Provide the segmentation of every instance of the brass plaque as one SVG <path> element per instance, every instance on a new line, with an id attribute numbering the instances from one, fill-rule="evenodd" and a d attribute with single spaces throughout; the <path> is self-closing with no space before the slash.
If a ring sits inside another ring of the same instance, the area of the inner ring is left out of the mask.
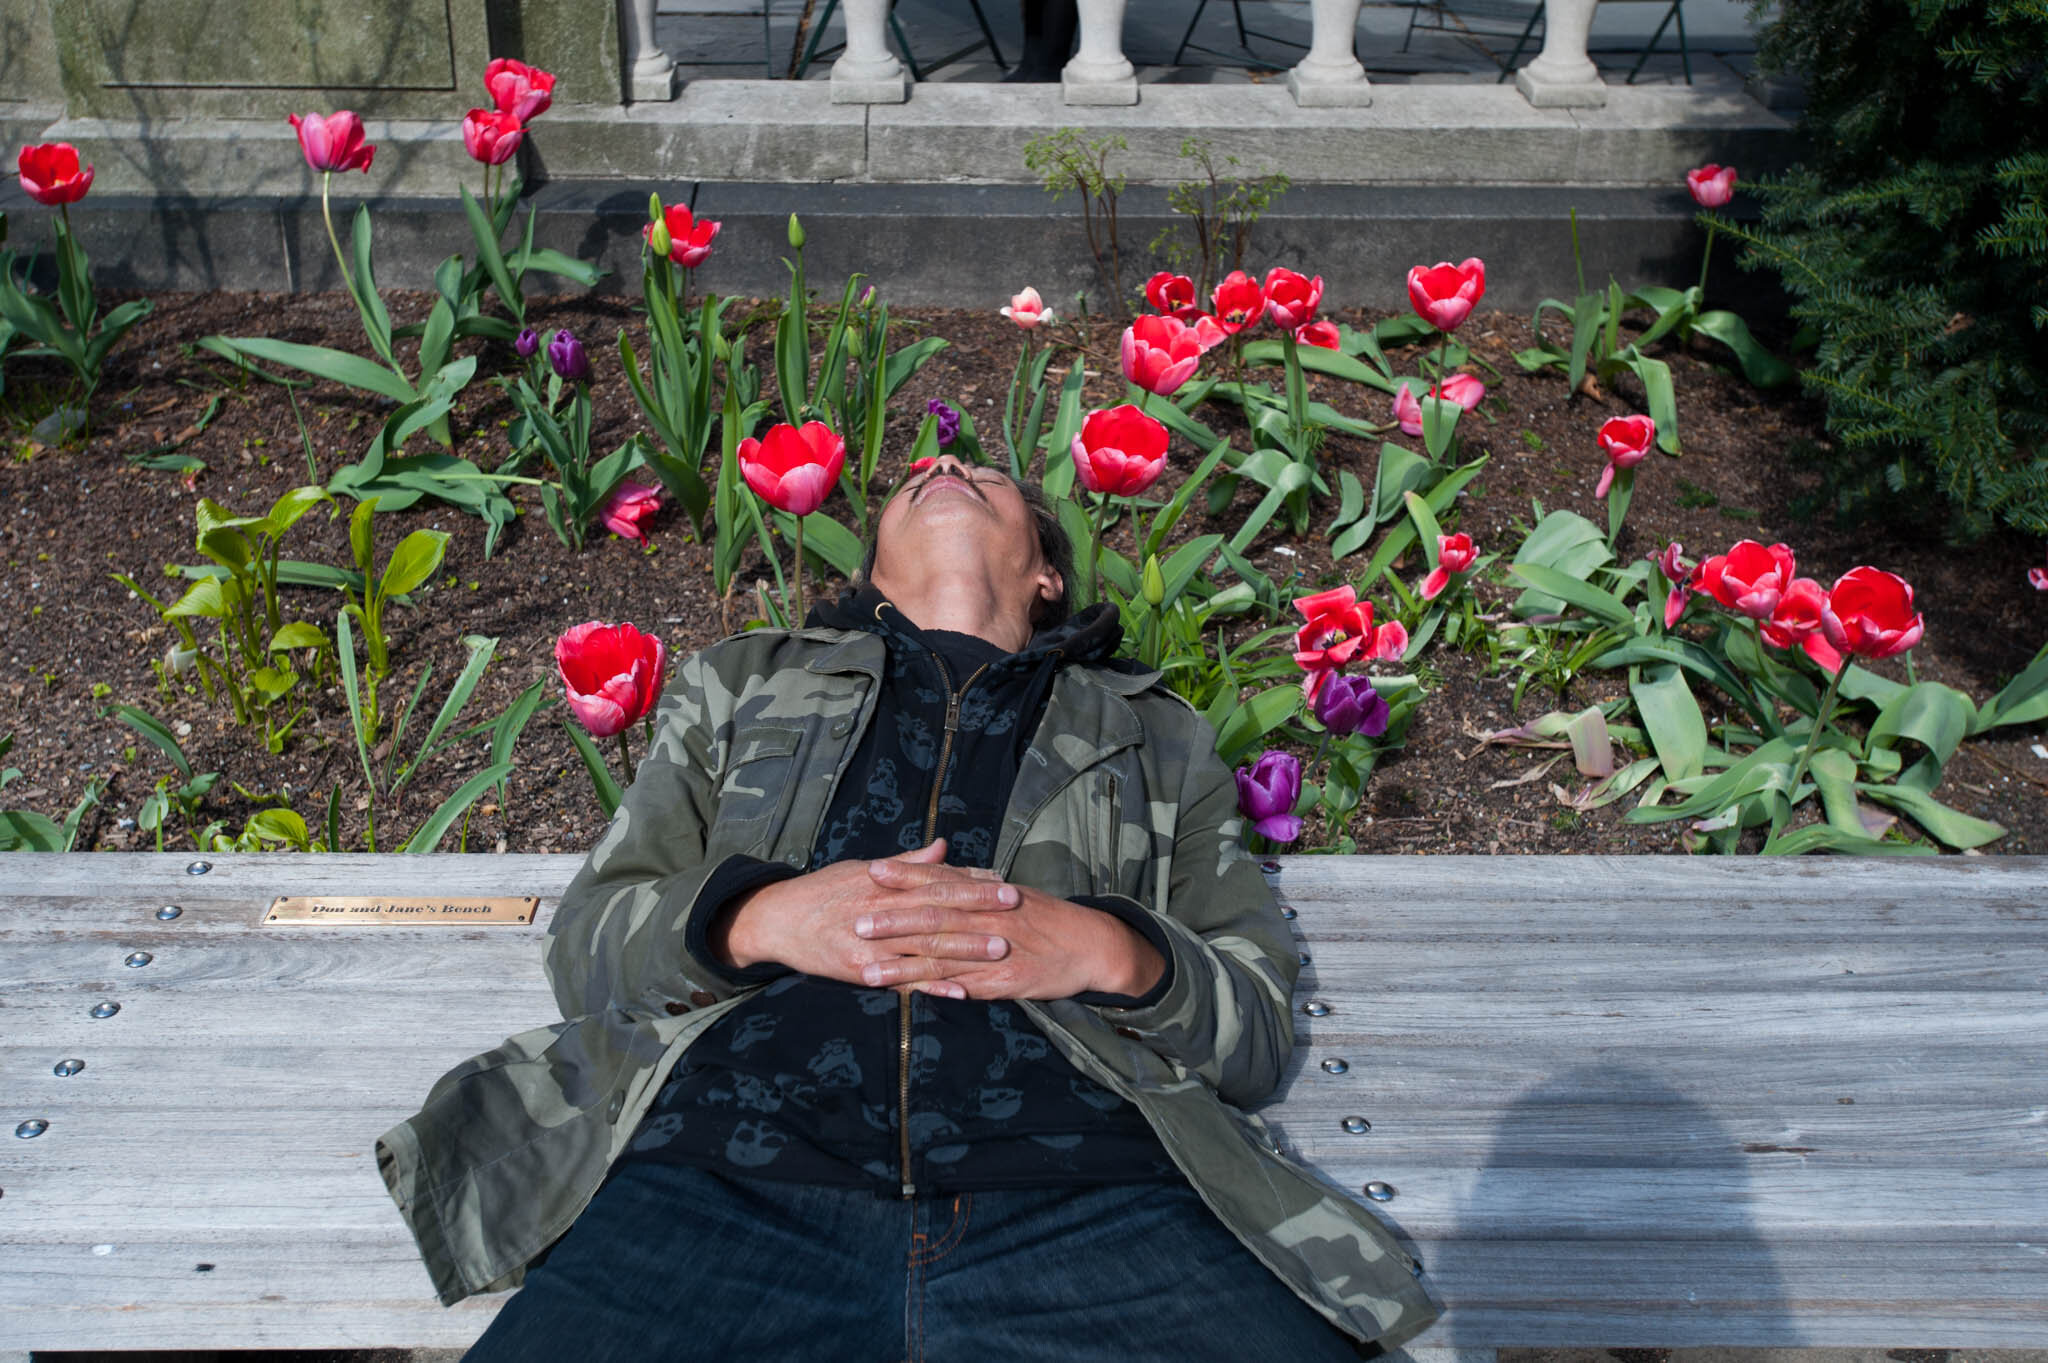
<path id="1" fill-rule="evenodd" d="M 273 901 L 263 920 L 264 925 L 320 926 L 447 925 L 529 925 L 534 921 L 540 898 L 533 896 L 510 897 L 370 896 L 280 896 Z"/>

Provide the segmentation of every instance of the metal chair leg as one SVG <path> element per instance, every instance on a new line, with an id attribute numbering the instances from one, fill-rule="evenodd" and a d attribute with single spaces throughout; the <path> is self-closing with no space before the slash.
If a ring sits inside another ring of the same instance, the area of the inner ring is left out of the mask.
<path id="1" fill-rule="evenodd" d="M 1232 0 L 1233 14 L 1241 48 L 1249 48 L 1246 25 L 1242 14 L 1241 0 Z"/>
<path id="2" fill-rule="evenodd" d="M 1000 71 L 1009 71 L 1009 65 L 1002 56 L 995 37 L 978 0 L 969 0 L 970 5 L 991 54 Z"/>
<path id="3" fill-rule="evenodd" d="M 1209 0 L 1198 0 L 1192 18 L 1174 55 L 1171 64 L 1175 66 L 1180 65 L 1183 56 L 1192 39 Z"/>
<path id="4" fill-rule="evenodd" d="M 894 8 L 892 4 L 889 20 L 889 26 L 902 50 L 905 63 L 909 70 L 913 82 L 923 82 L 924 74 L 917 62 L 907 38 L 894 13 Z"/>
<path id="5" fill-rule="evenodd" d="M 1529 42 L 1538 22 L 1544 18 L 1544 9 L 1540 6 L 1531 16 L 1495 83 L 1504 83 L 1512 75 L 1516 63 Z"/>
<path id="6" fill-rule="evenodd" d="M 808 42 L 794 72 L 794 79 L 802 80 L 812 62 L 816 59 L 822 38 L 837 7 L 838 0 L 826 0 L 811 31 Z"/>
<path id="7" fill-rule="evenodd" d="M 1682 66 L 1686 83 L 1690 86 L 1693 82 L 1692 70 L 1690 65 L 1689 50 L 1682 11 L 1682 0 L 1674 0 L 1672 13 L 1676 17 Z"/>
<path id="8" fill-rule="evenodd" d="M 1683 0 L 1674 0 L 1641 52 L 1624 81 L 1631 85 L 1650 55 L 1654 53 L 1663 33 L 1674 17 L 1678 16 L 1680 50 L 1687 84 L 1692 84 L 1689 57 L 1686 48 L 1681 7 Z"/>

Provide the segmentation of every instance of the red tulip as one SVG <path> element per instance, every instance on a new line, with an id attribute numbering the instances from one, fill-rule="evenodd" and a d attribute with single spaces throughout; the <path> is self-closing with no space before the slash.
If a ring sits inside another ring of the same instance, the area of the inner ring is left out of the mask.
<path id="1" fill-rule="evenodd" d="M 645 716 L 657 700 L 662 683 L 665 650 L 659 637 L 643 633 L 630 623 L 611 625 L 592 620 L 568 629 L 556 640 L 555 655 L 570 709 L 595 738 L 613 737 Z"/>
<path id="2" fill-rule="evenodd" d="M 1897 575 L 1868 566 L 1857 566 L 1837 580 L 1828 597 L 1829 606 L 1821 624 L 1828 640 L 1838 650 L 1871 659 L 1888 658 L 1917 645 L 1924 631 L 1924 620 L 1913 608 L 1913 588 Z"/>
<path id="3" fill-rule="evenodd" d="M 1469 534 L 1464 531 L 1449 535 L 1438 535 L 1438 565 L 1425 579 L 1421 589 L 1421 597 L 1426 600 L 1433 600 L 1446 589 L 1452 575 L 1467 571 L 1476 559 L 1476 550 Z"/>
<path id="4" fill-rule="evenodd" d="M 845 462 L 845 442 L 823 422 L 811 421 L 800 428 L 784 423 L 773 426 L 762 439 L 746 438 L 739 443 L 737 455 L 742 475 L 750 488 L 771 505 L 792 515 L 805 516 L 818 509 L 837 482 Z"/>
<path id="5" fill-rule="evenodd" d="M 1605 499 L 1617 471 L 1632 468 L 1646 457 L 1655 439 L 1655 424 L 1648 416 L 1632 415 L 1608 419 L 1599 430 L 1596 440 L 1609 462 L 1601 474 L 1596 490 L 1596 499 Z"/>
<path id="6" fill-rule="evenodd" d="M 1372 642 L 1374 605 L 1369 601 L 1357 601 L 1354 587 L 1348 584 L 1293 600 L 1293 606 L 1307 621 L 1297 632 L 1294 658 L 1298 666 L 1310 671 L 1340 668 L 1354 659 Z"/>
<path id="7" fill-rule="evenodd" d="M 1156 312 L 1174 316 L 1191 323 L 1200 310 L 1196 305 L 1194 283 L 1188 276 L 1161 271 L 1152 276 L 1145 285 L 1145 295 L 1149 304 Z"/>
<path id="8" fill-rule="evenodd" d="M 1056 321 L 1054 313 L 1046 307 L 1036 289 L 1028 286 L 1019 293 L 1013 296 L 1008 306 L 1000 309 L 1001 315 L 1007 317 L 1021 329 L 1031 330 L 1042 324 L 1049 325 Z"/>
<path id="9" fill-rule="evenodd" d="M 484 82 L 497 110 L 507 114 L 523 124 L 550 108 L 556 75 L 510 58 L 497 58 L 487 64 Z"/>
<path id="10" fill-rule="evenodd" d="M 1295 337 L 1298 344 L 1333 350 L 1341 350 L 1341 333 L 1334 323 L 1324 320 L 1306 323 L 1296 330 Z"/>
<path id="11" fill-rule="evenodd" d="M 662 502 L 662 489 L 631 481 L 621 483 L 600 511 L 600 522 L 613 532 L 628 540 L 645 541 L 644 526 L 654 517 Z"/>
<path id="12" fill-rule="evenodd" d="M 1708 557 L 1694 572 L 1694 586 L 1728 608 L 1760 621 L 1769 619 L 1796 576 L 1795 557 L 1789 547 L 1781 543 L 1768 547 L 1745 539 L 1732 546 L 1726 554 Z"/>
<path id="13" fill-rule="evenodd" d="M 1766 642 L 1777 648 L 1800 648 L 1831 673 L 1840 669 L 1841 655 L 1829 642 L 1824 633 L 1824 622 L 1829 610 L 1829 596 L 1815 579 L 1797 578 L 1785 590 L 1775 611 L 1761 626 L 1761 633 Z"/>
<path id="14" fill-rule="evenodd" d="M 1687 173 L 1686 177 L 1689 188 L 1698 205 L 1707 208 L 1721 208 L 1731 201 L 1736 181 L 1736 168 L 1710 163 Z"/>
<path id="15" fill-rule="evenodd" d="M 1090 412 L 1070 447 L 1078 477 L 1087 491 L 1118 496 L 1136 496 L 1147 490 L 1163 473 L 1168 439 L 1167 428 L 1132 405 L 1124 404 Z"/>
<path id="16" fill-rule="evenodd" d="M 1263 290 L 1257 281 L 1241 270 L 1231 272 L 1213 291 L 1212 300 L 1216 322 L 1226 334 L 1233 334 L 1256 323 L 1265 311 L 1265 298 Z"/>
<path id="17" fill-rule="evenodd" d="M 2048 591 L 2048 569 L 2040 566 L 2028 568 L 2027 577 L 2030 584 L 2037 590 Z"/>
<path id="18" fill-rule="evenodd" d="M 1278 327 L 1291 332 L 1314 320 L 1323 292 L 1323 279 L 1319 276 L 1309 279 L 1292 270 L 1276 266 L 1268 271 L 1263 287 L 1266 301 L 1265 313 Z"/>
<path id="19" fill-rule="evenodd" d="M 18 156 L 18 174 L 23 190 L 42 205 L 56 207 L 76 202 L 86 194 L 94 179 L 94 168 L 88 164 L 81 169 L 79 153 L 74 145 L 60 142 L 24 147 Z"/>
<path id="20" fill-rule="evenodd" d="M 669 238 L 669 246 L 665 254 L 674 263 L 688 269 L 697 267 L 711 253 L 712 243 L 721 230 L 722 222 L 705 219 L 695 219 L 687 206 L 673 205 L 664 208 L 662 225 Z M 643 236 L 652 247 L 654 243 L 655 224 L 649 223 L 643 227 Z"/>
<path id="21" fill-rule="evenodd" d="M 1423 419 L 1419 401 L 1412 386 L 1403 382 L 1397 386 L 1393 399 L 1392 409 L 1394 419 L 1403 433 L 1412 437 L 1423 435 Z"/>
<path id="22" fill-rule="evenodd" d="M 1204 355 L 1228 339 L 1229 333 L 1216 320 L 1213 316 L 1197 311 L 1190 322 L 1190 328 L 1199 344 Z"/>
<path id="23" fill-rule="evenodd" d="M 1407 280 L 1409 298 L 1416 312 L 1442 331 L 1453 331 L 1464 321 L 1485 292 L 1484 262 L 1478 258 L 1469 258 L 1456 266 L 1443 261 L 1431 267 L 1416 266 L 1410 270 Z"/>
<path id="24" fill-rule="evenodd" d="M 364 141 L 364 129 L 360 119 L 353 111 L 341 110 L 326 116 L 315 113 L 289 115 L 288 120 L 296 130 L 302 153 L 313 170 L 324 172 L 358 170 L 369 171 L 376 148 Z"/>
<path id="25" fill-rule="evenodd" d="M 1691 573 L 1682 560 L 1682 546 L 1673 540 L 1656 558 L 1660 571 L 1671 586 L 1665 607 L 1664 622 L 1667 630 L 1673 627 L 1681 616 L 1692 591 L 1690 583 Z"/>
<path id="26" fill-rule="evenodd" d="M 1454 373 L 1433 386 L 1428 394 L 1433 397 L 1453 401 L 1466 411 L 1475 409 L 1484 398 L 1486 391 L 1484 384 L 1474 376 L 1462 373 Z M 1405 434 L 1416 437 L 1423 434 L 1423 416 L 1419 400 L 1412 386 L 1403 384 L 1398 387 L 1393 400 L 1394 419 Z"/>
<path id="27" fill-rule="evenodd" d="M 515 154 L 524 138 L 524 127 L 513 115 L 490 109 L 476 108 L 468 111 L 464 118 L 461 130 L 466 151 L 473 159 L 491 166 L 501 165 Z"/>
<path id="28" fill-rule="evenodd" d="M 1154 395 L 1171 397 L 1188 379 L 1199 365 L 1202 349 L 1192 329 L 1171 316 L 1142 315 L 1123 334 L 1121 348 L 1122 370 L 1128 381 Z"/>

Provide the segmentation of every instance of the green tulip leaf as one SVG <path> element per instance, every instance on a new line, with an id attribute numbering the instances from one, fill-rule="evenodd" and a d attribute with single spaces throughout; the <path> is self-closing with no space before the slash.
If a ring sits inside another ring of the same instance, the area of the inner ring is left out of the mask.
<path id="1" fill-rule="evenodd" d="M 450 536 L 446 531 L 418 530 L 407 535 L 392 552 L 380 584 L 380 593 L 386 597 L 404 594 L 413 590 L 429 579 L 442 562 Z"/>

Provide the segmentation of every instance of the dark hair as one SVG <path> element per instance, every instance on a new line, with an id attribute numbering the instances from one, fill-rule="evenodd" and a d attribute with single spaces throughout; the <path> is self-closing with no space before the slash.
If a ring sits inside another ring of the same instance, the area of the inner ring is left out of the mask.
<path id="1" fill-rule="evenodd" d="M 1059 579 L 1060 587 L 1057 597 L 1039 602 L 1031 618 L 1033 626 L 1039 629 L 1052 628 L 1065 622 L 1072 613 L 1071 585 L 1073 572 L 1073 548 L 1056 511 L 1039 485 L 1023 483 L 1005 474 L 1022 498 L 1033 517 L 1040 554 Z M 857 587 L 870 581 L 877 557 L 879 528 L 882 518 L 879 511 L 871 517 L 864 544 L 863 558 L 852 580 Z M 900 482 L 891 497 L 902 489 Z"/>

